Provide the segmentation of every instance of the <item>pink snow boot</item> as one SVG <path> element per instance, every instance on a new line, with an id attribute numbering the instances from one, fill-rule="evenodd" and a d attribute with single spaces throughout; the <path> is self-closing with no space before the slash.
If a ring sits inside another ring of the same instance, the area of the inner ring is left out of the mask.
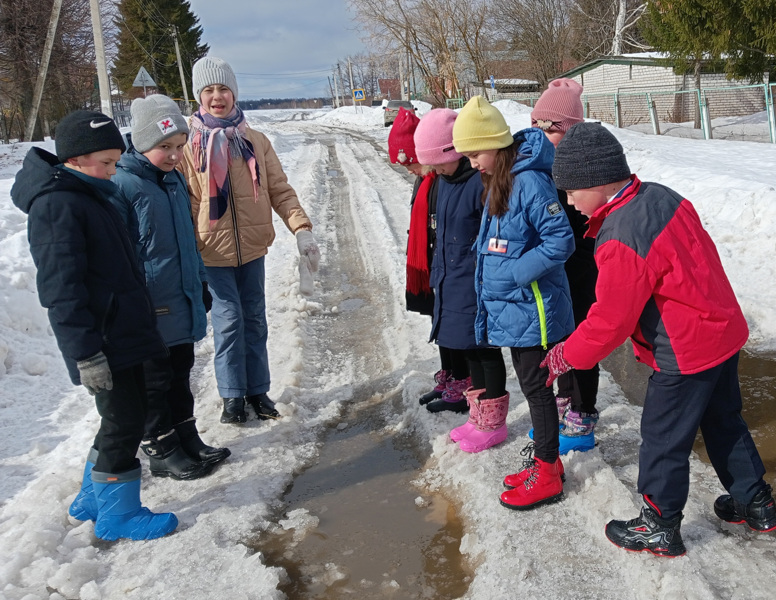
<path id="1" fill-rule="evenodd" d="M 476 429 L 476 423 L 479 416 L 479 408 L 478 401 L 481 394 L 485 392 L 485 389 L 474 390 L 471 386 L 464 393 L 469 406 L 469 420 L 463 425 L 455 428 L 450 432 L 450 436 L 453 442 L 458 442 L 464 438 L 470 433 Z"/>
<path id="2" fill-rule="evenodd" d="M 476 399 L 472 404 L 477 404 L 478 414 L 474 429 L 464 438 L 460 440 L 459 445 L 462 451 L 473 453 L 480 452 L 504 441 L 507 436 L 507 430 L 506 421 L 509 403 L 509 393 L 507 392 L 504 396 L 492 399 Z"/>

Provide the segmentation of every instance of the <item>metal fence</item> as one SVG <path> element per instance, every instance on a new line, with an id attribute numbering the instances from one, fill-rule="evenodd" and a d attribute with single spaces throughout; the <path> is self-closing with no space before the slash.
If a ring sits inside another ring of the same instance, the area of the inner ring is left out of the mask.
<path id="1" fill-rule="evenodd" d="M 702 138 L 741 139 L 776 143 L 776 83 L 744 86 L 707 88 L 677 91 L 652 90 L 648 91 L 592 94 L 583 94 L 582 99 L 585 117 L 609 123 L 619 127 L 627 127 L 658 135 L 667 134 Z M 509 98 L 533 108 L 537 98 L 535 94 L 523 96 L 508 94 L 493 95 L 492 101 Z M 767 121 L 767 128 L 754 119 L 763 112 Z M 738 117 L 734 127 L 724 119 L 733 117 Z M 750 122 L 740 117 L 753 116 Z"/>

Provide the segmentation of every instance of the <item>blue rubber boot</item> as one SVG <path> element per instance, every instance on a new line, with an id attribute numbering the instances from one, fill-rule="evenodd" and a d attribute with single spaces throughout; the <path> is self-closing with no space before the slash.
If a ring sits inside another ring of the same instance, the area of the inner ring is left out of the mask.
<path id="1" fill-rule="evenodd" d="M 98 452 L 93 446 L 88 455 L 84 470 L 81 489 L 76 497 L 71 504 L 68 511 L 71 516 L 79 520 L 84 521 L 90 520 L 95 521 L 97 517 L 97 506 L 93 491 L 92 476 L 92 470 L 97 460 Z"/>
<path id="2" fill-rule="evenodd" d="M 139 467 L 126 473 L 114 474 L 92 471 L 92 480 L 98 512 L 95 527 L 95 535 L 101 539 L 112 541 L 120 539 L 145 540 L 163 537 L 176 529 L 178 522 L 177 517 L 171 513 L 162 513 L 156 514 L 140 504 L 140 477 L 141 471 Z"/>
<path id="3" fill-rule="evenodd" d="M 595 440 L 594 431 L 592 431 L 588 434 L 575 436 L 567 436 L 563 434 L 563 427 L 561 426 L 559 437 L 559 455 L 565 455 L 572 451 L 584 452 L 593 449 L 595 446 Z M 529 438 L 533 440 L 533 427 L 529 432 Z"/>

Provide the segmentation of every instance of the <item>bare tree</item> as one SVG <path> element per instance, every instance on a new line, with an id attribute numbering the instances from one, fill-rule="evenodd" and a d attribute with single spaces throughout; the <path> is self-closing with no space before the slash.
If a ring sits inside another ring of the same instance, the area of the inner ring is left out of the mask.
<path id="1" fill-rule="evenodd" d="M 637 26 L 647 7 L 645 0 L 575 0 L 571 18 L 574 34 L 572 42 L 574 56 L 581 60 L 589 60 L 596 57 L 610 55 L 615 56 L 630 52 L 649 49 Z"/>
<path id="2" fill-rule="evenodd" d="M 408 54 L 413 68 L 419 72 L 432 96 L 440 104 L 457 92 L 463 80 L 473 77 L 482 81 L 485 75 L 485 45 L 484 32 L 487 4 L 484 0 L 349 0 L 349 4 L 364 29 L 366 39 L 382 55 L 395 54 L 400 61 Z"/>
<path id="3" fill-rule="evenodd" d="M 0 104 L 4 110 L 3 138 L 42 139 L 43 134 L 49 134 L 50 123 L 76 108 L 99 105 L 99 98 L 95 103 L 94 78 L 96 73 L 94 65 L 94 50 L 88 0 L 64 0 L 60 16 L 35 132 L 25 132 L 23 125 L 30 109 L 39 65 L 42 57 L 53 0 L 0 0 Z"/>
<path id="4" fill-rule="evenodd" d="M 616 0 L 617 14 L 614 27 L 612 44 L 610 54 L 614 56 L 617 56 L 622 54 L 626 36 L 629 32 L 638 22 L 643 14 L 647 6 L 646 2 L 630 2 L 627 0 Z"/>
<path id="5" fill-rule="evenodd" d="M 573 0 L 491 0 L 492 10 L 491 16 L 494 30 L 498 32 L 500 38 L 508 44 L 511 50 L 525 57 L 529 74 L 542 86 L 571 66 L 572 48 L 572 30 L 570 16 L 575 4 Z"/>

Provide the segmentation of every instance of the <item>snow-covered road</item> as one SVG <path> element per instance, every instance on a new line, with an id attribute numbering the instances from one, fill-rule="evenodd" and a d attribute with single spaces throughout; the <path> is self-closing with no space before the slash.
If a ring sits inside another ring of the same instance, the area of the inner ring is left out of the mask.
<path id="1" fill-rule="evenodd" d="M 37 305 L 33 266 L 26 247 L 26 221 L 10 202 L 8 190 L 26 148 L 2 148 L 0 159 L 0 412 L 0 563 L 0 598 L 12 599 L 282 599 L 276 588 L 284 573 L 267 565 L 249 543 L 262 531 L 280 526 L 312 535 L 316 515 L 283 513 L 282 496 L 293 477 L 315 461 L 325 428 L 336 426 L 346 404 L 365 394 L 402 394 L 402 403 L 386 421 L 388 430 L 410 434 L 428 454 L 425 469 L 418 476 L 419 490 L 439 490 L 457 503 L 466 527 L 461 549 L 476 570 L 467 599 L 516 598 L 770 598 L 776 575 L 776 538 L 720 523 L 710 506 L 722 490 L 711 467 L 692 458 L 692 486 L 682 531 L 689 555 L 672 561 L 627 553 L 609 544 L 602 531 L 610 518 L 633 518 L 640 504 L 635 491 L 640 409 L 629 404 L 608 373 L 601 378 L 599 448 L 566 458 L 566 500 L 525 514 L 506 510 L 497 502 L 503 476 L 519 467 L 531 419 L 512 372 L 508 384 L 513 399 L 509 417 L 510 436 L 504 444 L 478 455 L 463 454 L 446 436 L 463 419 L 460 415 L 431 415 L 417 404 L 416 396 L 427 390 L 437 363 L 436 347 L 426 343 L 429 319 L 404 311 L 404 256 L 411 182 L 387 163 L 386 133 L 377 122 L 350 130 L 323 111 L 263 111 L 250 114 L 251 124 L 269 135 L 292 183 L 313 220 L 323 260 L 315 295 L 308 300 L 298 293 L 296 241 L 276 220 L 277 238 L 267 258 L 267 298 L 273 395 L 284 418 L 272 423 L 251 420 L 242 428 L 218 424 L 220 405 L 212 368 L 212 336 L 199 343 L 192 381 L 197 399 L 196 416 L 205 441 L 231 448 L 233 456 L 208 477 L 188 483 L 156 479 L 144 472 L 142 498 L 151 509 L 175 511 L 182 523 L 175 534 L 156 541 L 107 543 L 94 539 L 92 524 L 70 521 L 65 512 L 80 483 L 83 463 L 99 420 L 88 393 L 69 384 L 43 310 Z M 351 597 L 371 598 L 363 581 L 347 583 Z M 670 140 L 690 155 L 702 142 Z M 388 597 L 402 598 L 401 581 Z M 658 150 L 646 153 L 650 161 L 660 160 Z M 630 145 L 643 138 L 629 133 Z"/>

